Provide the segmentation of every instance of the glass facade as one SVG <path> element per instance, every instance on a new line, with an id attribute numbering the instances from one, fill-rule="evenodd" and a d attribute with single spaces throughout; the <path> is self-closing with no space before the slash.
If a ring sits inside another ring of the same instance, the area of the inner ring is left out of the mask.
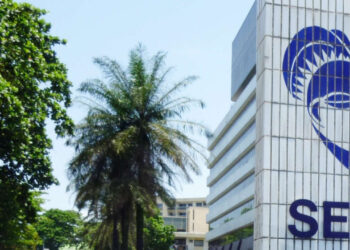
<path id="1" fill-rule="evenodd" d="M 255 127 L 255 123 L 254 123 L 242 134 L 241 135 L 239 138 L 228 150 L 215 164 L 218 165 L 226 165 L 227 159 L 231 158 L 229 156 L 229 155 L 233 155 L 237 150 L 241 149 L 247 138 L 253 136 L 255 139 L 255 134 L 256 130 Z M 215 168 L 215 167 L 211 169 L 211 173 L 209 174 L 217 174 L 222 169 L 218 168 Z M 226 174 L 224 173 L 219 173 L 222 174 Z"/>
<path id="2" fill-rule="evenodd" d="M 204 245 L 204 241 L 202 240 L 194 240 L 194 246 L 198 247 L 202 247 Z"/>
<path id="3" fill-rule="evenodd" d="M 244 155 L 232 168 L 215 183 L 211 188 L 211 192 L 214 193 L 221 189 L 222 187 L 221 183 L 224 182 L 225 182 L 231 178 L 235 173 L 239 173 L 243 168 L 247 167 L 247 164 L 252 163 L 250 164 L 255 164 L 255 148 L 253 148 Z"/>
<path id="4" fill-rule="evenodd" d="M 221 246 L 231 244 L 233 240 L 241 238 L 236 236 L 249 237 L 253 231 L 254 211 L 255 173 L 256 158 L 255 141 L 257 128 L 255 122 L 256 108 L 255 88 L 256 90 L 256 77 L 252 74 L 248 83 L 227 115 L 224 119 L 223 123 L 228 125 L 219 125 L 219 130 L 215 132 L 217 137 L 213 139 L 212 146 L 209 142 L 209 147 L 211 151 L 210 174 L 208 181 L 210 192 L 207 201 L 209 208 L 209 213 L 207 219 L 211 229 L 207 235 L 210 245 L 220 239 Z M 236 231 L 243 228 L 247 228 L 242 234 Z"/>
<path id="5" fill-rule="evenodd" d="M 254 175 L 251 175 L 243 181 L 230 191 L 223 196 L 212 205 L 209 206 L 209 210 L 215 211 L 219 209 L 219 208 L 223 206 L 223 204 L 229 202 L 235 198 L 238 194 L 244 190 L 250 185 L 254 183 Z"/>
<path id="6" fill-rule="evenodd" d="M 254 232 L 253 225 L 248 226 L 240 229 L 234 232 L 232 232 L 217 239 L 210 244 L 212 248 L 215 247 L 219 250 L 233 249 L 252 250 L 253 248 L 253 236 Z"/>
<path id="7" fill-rule="evenodd" d="M 254 208 L 254 199 L 253 199 L 249 201 L 240 206 L 229 213 L 225 215 L 219 219 L 215 220 L 214 222 L 210 224 L 210 230 L 216 229 L 217 228 L 231 221 Z"/>
<path id="8" fill-rule="evenodd" d="M 171 225 L 175 227 L 176 231 L 186 231 L 186 224 L 187 226 L 186 218 L 172 217 L 164 217 L 164 223 L 167 225 Z"/>

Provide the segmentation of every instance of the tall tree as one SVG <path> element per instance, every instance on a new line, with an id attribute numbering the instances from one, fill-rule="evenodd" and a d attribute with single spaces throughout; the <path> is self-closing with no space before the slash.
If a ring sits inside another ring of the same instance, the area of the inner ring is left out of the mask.
<path id="1" fill-rule="evenodd" d="M 182 114 L 194 105 L 204 108 L 202 101 L 176 95 L 179 91 L 194 81 L 196 77 L 188 77 L 181 81 L 170 86 L 166 85 L 166 78 L 169 70 L 164 68 L 165 53 L 158 53 L 149 61 L 144 58 L 142 46 L 131 51 L 129 67 L 125 70 L 115 61 L 108 58 L 95 59 L 95 63 L 101 67 L 107 82 L 97 79 L 90 80 L 82 83 L 80 91 L 93 97 L 89 102 L 89 113 L 82 123 L 77 126 L 75 139 L 70 142 L 76 149 L 76 157 L 72 160 L 69 171 L 74 188 L 78 191 L 77 201 L 79 205 L 89 207 L 91 211 L 99 212 L 103 208 L 110 211 L 110 218 L 117 219 L 121 211 L 130 212 L 134 207 L 136 214 L 136 244 L 138 250 L 142 250 L 144 246 L 143 241 L 144 215 L 150 212 L 155 203 L 156 196 L 160 196 L 164 200 L 170 200 L 170 193 L 165 187 L 165 179 L 172 186 L 178 169 L 184 174 L 186 180 L 190 181 L 189 171 L 199 174 L 198 157 L 205 158 L 203 147 L 186 134 L 196 128 L 201 133 L 208 134 L 205 127 L 195 122 L 182 120 Z M 120 216 L 125 219 L 131 216 Z M 126 226 L 131 222 L 125 221 Z M 128 237 L 124 235 L 124 241 Z"/>
<path id="2" fill-rule="evenodd" d="M 49 150 L 52 146 L 45 129 L 46 120 L 51 119 L 56 125 L 55 130 L 58 136 L 64 136 L 67 132 L 72 134 L 73 124 L 65 110 L 71 103 L 69 88 L 71 84 L 67 79 L 67 71 L 64 65 L 60 63 L 54 50 L 54 46 L 66 43 L 57 37 L 50 35 L 50 25 L 42 17 L 46 12 L 25 3 L 17 3 L 11 0 L 1 0 L 0 5 L 0 189 L 2 194 L 0 198 L 0 211 L 12 211 L 6 216 L 0 216 L 0 245 L 2 245 L 16 233 L 9 231 L 8 225 L 15 223 L 18 214 L 22 213 L 22 220 L 32 220 L 35 215 L 30 208 L 30 189 L 44 189 L 57 182 L 53 176 L 49 155 Z"/>

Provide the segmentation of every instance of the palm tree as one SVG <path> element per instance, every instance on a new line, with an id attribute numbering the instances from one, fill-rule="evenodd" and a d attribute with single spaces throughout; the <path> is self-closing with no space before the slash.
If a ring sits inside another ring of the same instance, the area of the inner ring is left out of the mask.
<path id="1" fill-rule="evenodd" d="M 202 125 L 196 122 L 183 120 L 182 115 L 194 105 L 203 108 L 204 104 L 199 100 L 178 96 L 179 91 L 193 82 L 197 78 L 190 76 L 168 88 L 165 81 L 170 69 L 164 70 L 165 53 L 158 52 L 149 62 L 144 59 L 142 45 L 131 51 L 129 66 L 126 71 L 115 61 L 105 57 L 93 60 L 101 68 L 107 82 L 95 79 L 82 83 L 79 91 L 93 98 L 88 99 L 89 111 L 86 118 L 76 127 L 76 136 L 69 142 L 76 148 L 76 155 L 69 166 L 69 174 L 72 185 L 77 192 L 76 202 L 79 208 L 87 207 L 92 214 L 99 217 L 104 210 L 103 221 L 113 221 L 114 225 L 113 249 L 118 249 L 119 244 L 118 231 L 118 224 L 123 226 L 122 232 L 123 236 L 122 245 L 123 250 L 128 244 L 127 232 L 131 222 L 132 214 L 136 212 L 136 249 L 143 250 L 143 239 L 144 215 L 152 212 L 157 195 L 167 202 L 171 199 L 171 195 L 165 184 L 172 186 L 176 177 L 180 171 L 187 181 L 191 181 L 190 172 L 199 173 L 198 157 L 205 159 L 205 149 L 186 133 L 196 131 L 202 134 L 209 135 L 208 130 Z M 126 220 L 119 223 L 119 219 Z"/>

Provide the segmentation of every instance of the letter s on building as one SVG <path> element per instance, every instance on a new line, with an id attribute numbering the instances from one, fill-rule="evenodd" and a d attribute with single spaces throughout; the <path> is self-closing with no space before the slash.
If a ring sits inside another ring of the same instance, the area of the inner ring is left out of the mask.
<path id="1" fill-rule="evenodd" d="M 288 225 L 288 228 L 291 233 L 296 237 L 303 238 L 310 238 L 314 235 L 315 235 L 318 230 L 318 224 L 316 220 L 312 217 L 298 212 L 297 210 L 299 206 L 304 206 L 309 208 L 311 212 L 313 212 L 317 211 L 317 207 L 316 206 L 312 201 L 303 199 L 301 199 L 293 202 L 290 207 L 289 212 L 290 210 L 290 215 L 296 220 L 309 224 L 310 228 L 308 231 L 299 231 L 296 227 L 295 225 Z"/>

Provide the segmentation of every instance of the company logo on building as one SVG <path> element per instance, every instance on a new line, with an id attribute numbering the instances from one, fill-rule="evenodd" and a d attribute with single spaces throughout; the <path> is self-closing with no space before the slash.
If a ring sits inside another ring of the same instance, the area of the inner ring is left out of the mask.
<path id="1" fill-rule="evenodd" d="M 284 80 L 290 93 L 300 104 L 306 107 L 315 131 L 331 153 L 347 168 L 349 168 L 349 158 L 348 143 L 344 143 L 343 137 L 349 134 L 350 100 L 350 42 L 348 38 L 342 31 L 336 30 L 327 30 L 317 26 L 304 28 L 294 36 L 285 53 L 283 62 Z M 341 123 L 341 132 L 336 125 L 336 121 Z"/>

